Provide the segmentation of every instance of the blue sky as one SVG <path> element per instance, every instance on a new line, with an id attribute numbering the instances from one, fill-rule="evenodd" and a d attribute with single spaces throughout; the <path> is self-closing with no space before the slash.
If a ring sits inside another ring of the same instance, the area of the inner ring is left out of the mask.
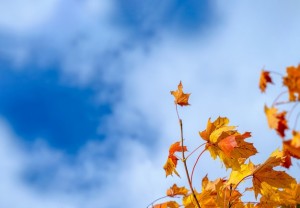
<path id="1" fill-rule="evenodd" d="M 168 187 L 176 181 L 180 186 L 187 183 L 182 179 L 166 178 L 162 167 L 167 156 L 169 145 L 178 139 L 179 131 L 170 90 L 175 90 L 181 79 L 186 90 L 192 94 L 189 108 L 180 109 L 184 122 L 187 145 L 199 145 L 198 131 L 203 130 L 209 117 L 226 116 L 242 131 L 251 131 L 256 146 L 261 155 L 254 158 L 254 162 L 261 162 L 276 148 L 280 146 L 280 141 L 276 134 L 268 130 L 263 113 L 263 106 L 274 98 L 276 91 L 271 91 L 266 95 L 261 95 L 257 86 L 259 74 L 262 67 L 283 72 L 286 66 L 299 64 L 300 30 L 298 26 L 300 18 L 298 1 L 230 1 L 225 3 L 221 1 L 139 0 L 84 1 L 66 0 L 27 1 L 13 0 L 8 2 L 0 1 L 0 89 L 0 185 L 0 207 L 27 208 L 92 208 L 145 207 L 153 200 L 163 195 Z M 207 154 L 202 160 L 203 168 L 210 164 L 208 169 L 199 168 L 196 180 L 200 180 L 208 171 L 210 178 L 223 177 L 225 173 L 218 161 L 211 163 Z"/>

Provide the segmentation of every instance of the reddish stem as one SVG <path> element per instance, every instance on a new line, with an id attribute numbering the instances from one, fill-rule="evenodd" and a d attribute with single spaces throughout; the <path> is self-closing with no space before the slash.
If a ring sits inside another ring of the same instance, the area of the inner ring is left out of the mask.
<path id="1" fill-rule="evenodd" d="M 199 160 L 202 155 L 207 149 L 206 147 L 199 155 L 193 167 L 191 177 L 191 184 L 193 180 L 193 176 L 195 168 Z"/>
<path id="2" fill-rule="evenodd" d="M 195 149 L 187 156 L 186 155 L 186 159 L 187 159 L 195 152 L 201 147 L 206 144 L 208 143 L 204 143 L 202 144 Z"/>

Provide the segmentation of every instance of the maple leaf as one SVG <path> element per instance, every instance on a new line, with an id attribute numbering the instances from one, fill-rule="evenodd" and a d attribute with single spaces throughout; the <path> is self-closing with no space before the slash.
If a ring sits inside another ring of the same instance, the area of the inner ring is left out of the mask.
<path id="1" fill-rule="evenodd" d="M 175 103 L 181 106 L 185 106 L 190 105 L 188 102 L 190 94 L 190 93 L 185 94 L 183 91 L 183 86 L 181 82 L 181 80 L 178 86 L 178 90 L 174 91 L 171 91 L 171 93 L 174 97 L 175 99 Z"/>
<path id="2" fill-rule="evenodd" d="M 187 195 L 188 191 L 188 189 L 187 189 L 183 186 L 184 187 L 179 187 L 175 184 L 167 190 L 167 196 L 173 197 L 179 195 L 183 195 L 183 196 Z"/>
<path id="3" fill-rule="evenodd" d="M 237 131 L 235 126 L 227 126 L 229 119 L 227 118 L 218 117 L 214 122 L 211 122 L 209 118 L 207 125 L 206 130 L 199 132 L 201 138 L 207 141 L 206 147 L 209 151 L 214 160 L 218 156 L 227 168 L 239 169 L 241 164 L 246 159 L 253 155 L 257 153 L 257 151 L 252 143 L 247 142 L 244 140 L 252 135 L 248 132 L 241 134 Z"/>
<path id="4" fill-rule="evenodd" d="M 295 202 L 292 198 L 292 196 L 288 194 L 284 191 L 280 190 L 277 188 L 271 186 L 267 183 L 266 182 L 262 182 L 261 185 L 261 192 L 262 196 L 260 199 L 260 205 L 268 205 L 266 206 L 272 205 L 273 207 L 277 207 L 287 205 L 295 204 Z"/>
<path id="5" fill-rule="evenodd" d="M 252 174 L 253 178 L 253 185 L 256 198 L 259 192 L 260 193 L 262 188 L 261 185 L 262 182 L 265 182 L 271 186 L 278 188 L 287 188 L 291 186 L 291 184 L 296 182 L 294 178 L 289 175 L 284 171 L 276 171 L 272 169 L 275 167 L 281 165 L 282 162 L 284 157 L 282 152 L 276 149 L 264 163 L 260 165 L 255 168 Z"/>
<path id="6" fill-rule="evenodd" d="M 269 127 L 269 128 L 273 129 L 277 130 L 276 131 L 282 138 L 285 137 L 285 130 L 289 129 L 288 128 L 287 121 L 285 117 L 286 115 L 286 111 L 284 111 L 280 113 L 276 112 L 278 111 L 277 108 L 274 107 L 268 108 L 266 105 L 264 109 L 265 110 L 265 114 L 266 114 Z"/>
<path id="7" fill-rule="evenodd" d="M 175 201 L 169 201 L 167 202 L 166 202 L 159 204 L 153 206 L 153 208 L 178 208 L 180 207 L 178 203 Z"/>
<path id="8" fill-rule="evenodd" d="M 247 164 L 241 165 L 240 170 L 233 170 L 227 183 L 236 185 L 240 183 L 244 179 L 249 176 L 252 176 L 253 187 L 256 198 L 259 193 L 261 193 L 262 187 L 260 183 L 265 182 L 273 187 L 280 188 L 286 188 L 290 187 L 292 183 L 295 183 L 295 179 L 283 171 L 279 171 L 273 170 L 273 168 L 282 164 L 284 157 L 283 152 L 276 150 L 271 155 L 263 164 L 255 166 L 251 161 Z"/>
<path id="9" fill-rule="evenodd" d="M 225 179 L 219 178 L 213 181 L 210 181 L 206 175 L 202 180 L 202 192 L 199 196 L 200 202 L 201 207 L 227 207 L 230 203 L 230 207 L 243 207 L 243 205 L 239 198 L 243 195 L 236 190 L 232 190 L 227 184 Z"/>
<path id="10" fill-rule="evenodd" d="M 286 72 L 287 70 L 287 76 L 283 77 L 283 85 L 287 86 L 287 87 L 289 91 L 289 100 L 292 101 L 300 100 L 300 65 L 298 65 L 298 67 L 291 66 L 287 67 Z"/>
<path id="11" fill-rule="evenodd" d="M 265 92 L 267 85 L 267 83 L 271 83 L 273 84 L 272 80 L 270 76 L 270 72 L 262 70 L 261 73 L 259 83 L 259 87 L 261 91 L 261 92 Z"/>
<path id="12" fill-rule="evenodd" d="M 181 177 L 180 176 L 176 170 L 177 163 L 178 159 L 174 154 L 177 152 L 187 151 L 187 147 L 180 144 L 180 142 L 176 142 L 170 146 L 169 151 L 169 155 L 167 161 L 163 167 L 164 168 L 166 173 L 166 178 L 168 175 L 172 175 L 173 171 L 177 176 Z"/>
<path id="13" fill-rule="evenodd" d="M 164 166 L 163 167 L 166 173 L 166 178 L 168 175 L 172 175 L 173 173 L 174 172 L 179 178 L 180 176 L 176 170 L 176 166 L 171 158 L 168 158 Z"/>

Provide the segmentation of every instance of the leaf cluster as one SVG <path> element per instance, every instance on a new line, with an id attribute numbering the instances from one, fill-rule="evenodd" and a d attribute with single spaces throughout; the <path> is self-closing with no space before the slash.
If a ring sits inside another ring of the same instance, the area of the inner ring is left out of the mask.
<path id="1" fill-rule="evenodd" d="M 300 159 L 300 132 L 293 128 L 290 139 L 286 139 L 287 130 L 291 129 L 288 123 L 287 115 L 292 113 L 295 107 L 300 102 L 300 64 L 297 68 L 292 66 L 286 68 L 286 75 L 282 77 L 282 81 L 283 87 L 287 88 L 288 100 L 279 100 L 282 94 L 281 92 L 270 107 L 265 106 L 265 112 L 268 124 L 271 129 L 275 130 L 282 140 L 282 148 L 275 150 L 262 164 L 254 164 L 249 158 L 258 153 L 254 145 L 247 140 L 252 136 L 250 132 L 239 133 L 236 126 L 229 125 L 230 121 L 227 117 L 219 117 L 213 121 L 209 118 L 205 129 L 199 132 L 200 137 L 204 143 L 200 144 L 187 156 L 188 148 L 184 145 L 183 124 L 178 112 L 178 106 L 184 107 L 189 106 L 189 99 L 190 93 L 184 93 L 182 83 L 180 82 L 177 90 L 170 92 L 174 97 L 175 106 L 180 126 L 180 130 L 181 134 L 179 139 L 170 145 L 167 160 L 163 167 L 165 171 L 166 177 L 174 175 L 180 176 L 177 170 L 178 161 L 183 163 L 189 187 L 179 186 L 175 184 L 166 191 L 166 196 L 159 199 L 171 198 L 170 200 L 160 203 L 152 203 L 147 207 L 158 208 L 177 208 L 181 207 L 190 208 L 215 208 L 219 207 L 240 208 L 256 208 L 264 207 L 268 208 L 279 207 L 299 208 L 300 200 L 300 183 L 297 183 L 296 179 L 287 173 L 283 168 L 288 168 L 292 165 L 291 158 Z M 195 168 L 200 158 L 205 152 L 209 153 L 212 159 L 219 159 L 223 164 L 225 168 L 230 170 L 230 175 L 210 181 L 207 175 L 202 179 L 202 187 L 195 188 L 193 182 L 193 176 Z M 262 70 L 259 82 L 259 87 L 261 92 L 265 92 L 269 84 L 274 84 L 271 75 L 279 73 Z M 202 149 L 194 163 L 193 169 L 189 170 L 187 164 L 191 155 L 196 153 L 201 147 Z M 257 201 L 243 201 L 242 196 L 251 191 L 254 195 Z M 252 179 L 252 186 L 245 189 L 241 190 L 240 184 L 248 179 Z M 293 103 L 294 105 L 290 111 L 281 110 L 277 107 L 282 104 L 288 104 Z M 178 198 L 182 200 L 180 204 Z"/>

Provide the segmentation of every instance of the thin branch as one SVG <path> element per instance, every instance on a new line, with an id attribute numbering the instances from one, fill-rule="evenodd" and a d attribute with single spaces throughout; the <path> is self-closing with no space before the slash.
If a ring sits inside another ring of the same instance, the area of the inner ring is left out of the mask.
<path id="1" fill-rule="evenodd" d="M 183 147 L 182 149 L 182 157 L 186 174 L 190 188 L 192 192 L 194 198 L 196 202 L 198 208 L 202 208 L 201 207 L 196 196 L 194 189 L 193 189 L 189 173 L 187 166 L 184 150 L 183 152 Z M 177 107 L 177 104 L 175 103 L 177 115 L 179 120 L 180 129 L 181 137 L 181 143 L 182 147 L 184 146 L 183 129 L 183 127 L 182 120 L 180 119 Z"/>

